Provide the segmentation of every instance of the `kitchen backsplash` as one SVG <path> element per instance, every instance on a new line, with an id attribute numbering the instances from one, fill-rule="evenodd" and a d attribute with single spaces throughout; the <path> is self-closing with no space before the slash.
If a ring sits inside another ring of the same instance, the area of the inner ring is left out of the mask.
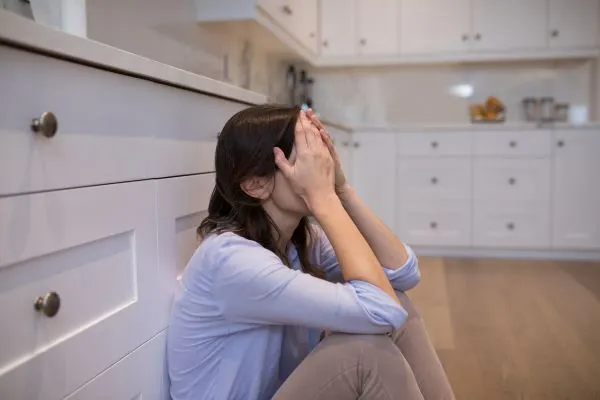
<path id="1" fill-rule="evenodd" d="M 501 99 L 507 107 L 507 122 L 522 120 L 521 101 L 524 97 L 552 96 L 559 102 L 568 102 L 572 106 L 587 107 L 590 118 L 596 118 L 599 85 L 596 76 L 598 72 L 597 61 L 576 60 L 555 62 L 547 61 L 424 66 L 328 69 L 311 71 L 315 77 L 314 96 L 316 109 L 329 119 L 352 125 L 373 126 L 383 126 L 405 124 L 422 124 L 466 123 L 470 121 L 468 111 L 469 104 L 483 102 L 487 96 L 493 95 Z"/>

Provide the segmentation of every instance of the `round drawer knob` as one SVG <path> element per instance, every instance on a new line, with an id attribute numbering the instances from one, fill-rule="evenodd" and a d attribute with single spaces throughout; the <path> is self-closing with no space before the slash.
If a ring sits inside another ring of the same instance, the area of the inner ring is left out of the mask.
<path id="1" fill-rule="evenodd" d="M 516 148 L 517 146 L 517 142 L 515 141 L 511 141 L 510 140 L 509 145 L 512 148 Z"/>
<path id="2" fill-rule="evenodd" d="M 435 185 L 435 183 L 436 185 L 439 181 L 437 177 L 432 177 L 431 179 L 431 183 Z"/>
<path id="3" fill-rule="evenodd" d="M 57 292 L 50 292 L 45 295 L 37 298 L 34 303 L 34 309 L 37 311 L 42 313 L 46 316 L 51 318 L 55 316 L 59 311 L 61 302 L 60 297 Z"/>
<path id="4" fill-rule="evenodd" d="M 557 146 L 559 147 L 563 147 L 565 146 L 565 142 L 564 140 L 560 140 L 557 142 Z"/>
<path id="5" fill-rule="evenodd" d="M 511 185 L 515 185 L 516 183 L 516 179 L 512 177 L 510 179 L 509 177 L 508 183 Z"/>
<path id="6" fill-rule="evenodd" d="M 515 228 L 515 224 L 511 222 L 507 224 L 507 229 L 511 231 L 513 231 Z"/>
<path id="7" fill-rule="evenodd" d="M 437 141 L 432 141 L 431 143 L 431 147 L 435 149 L 436 148 L 440 145 L 439 144 Z"/>
<path id="8" fill-rule="evenodd" d="M 430 223 L 431 230 L 432 229 L 436 229 L 438 227 L 438 223 L 434 221 Z"/>
<path id="9" fill-rule="evenodd" d="M 34 118 L 31 124 L 31 128 L 33 132 L 38 133 L 48 138 L 52 138 L 57 132 L 58 126 L 58 122 L 56 116 L 51 112 L 43 112 L 39 118 Z"/>

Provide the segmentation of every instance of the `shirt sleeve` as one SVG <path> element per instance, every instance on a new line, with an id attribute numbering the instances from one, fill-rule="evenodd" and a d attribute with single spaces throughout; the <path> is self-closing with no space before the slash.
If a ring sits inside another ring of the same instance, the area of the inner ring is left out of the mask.
<path id="1" fill-rule="evenodd" d="M 383 266 L 384 271 L 394 289 L 400 291 L 406 291 L 413 288 L 420 282 L 421 276 L 418 260 L 413 250 L 406 243 L 404 245 L 408 254 L 408 258 L 404 265 L 397 269 L 393 269 Z M 314 257 L 317 265 L 321 267 L 324 271 L 328 280 L 334 282 L 343 282 L 343 278 L 337 257 L 333 248 L 329 240 L 322 229 L 318 225 L 314 225 L 317 237 Z"/>
<path id="2" fill-rule="evenodd" d="M 273 253 L 265 249 L 257 243 L 232 234 L 222 234 L 219 243 L 213 242 L 214 248 L 210 257 L 215 291 L 222 302 L 222 312 L 224 317 L 232 322 L 280 325 L 299 325 L 349 333 L 370 334 L 385 333 L 399 327 L 406 321 L 407 315 L 406 311 L 378 287 L 364 281 L 352 281 L 344 284 L 329 282 L 289 268 Z"/>

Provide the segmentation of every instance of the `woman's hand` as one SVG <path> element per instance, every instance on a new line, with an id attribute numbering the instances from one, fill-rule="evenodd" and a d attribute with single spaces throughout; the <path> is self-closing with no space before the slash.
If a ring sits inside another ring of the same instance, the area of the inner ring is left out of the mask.
<path id="1" fill-rule="evenodd" d="M 284 175 L 290 182 L 294 191 L 304 200 L 310 210 L 314 212 L 314 208 L 324 203 L 332 197 L 336 197 L 334 185 L 334 162 L 327 146 L 323 141 L 321 133 L 311 122 L 304 112 L 300 112 L 295 131 L 295 141 L 296 159 L 293 165 L 287 160 L 282 150 L 274 147 L 275 162 Z"/>
<path id="2" fill-rule="evenodd" d="M 312 109 L 308 109 L 307 115 L 314 126 L 318 129 L 323 141 L 326 145 L 334 161 L 335 169 L 335 188 L 336 192 L 340 197 L 348 188 L 348 184 L 339 159 L 335 146 L 331 137 L 318 117 Z"/>

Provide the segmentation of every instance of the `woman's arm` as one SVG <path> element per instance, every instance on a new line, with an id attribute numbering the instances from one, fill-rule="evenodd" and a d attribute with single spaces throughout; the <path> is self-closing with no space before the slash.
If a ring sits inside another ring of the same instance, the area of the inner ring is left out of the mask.
<path id="1" fill-rule="evenodd" d="M 334 163 L 330 153 L 319 131 L 302 111 L 299 118 L 303 129 L 297 130 L 295 136 L 296 159 L 293 165 L 285 157 L 280 149 L 275 149 L 275 161 L 280 170 L 289 181 L 296 192 L 305 202 L 311 213 L 319 223 L 325 232 L 335 250 L 343 276 L 346 281 L 364 281 L 376 286 L 389 295 L 392 300 L 397 301 L 395 292 L 371 248 L 343 207 L 341 202 L 334 189 Z"/>
<path id="2" fill-rule="evenodd" d="M 238 323 L 284 325 L 299 325 L 350 333 L 372 334 L 388 332 L 404 323 L 407 315 L 404 309 L 387 294 L 374 285 L 363 281 L 351 281 L 345 284 L 332 283 L 292 269 L 284 265 L 275 254 L 265 249 L 257 243 L 231 233 L 226 233 L 208 239 L 203 245 L 205 249 L 202 259 L 202 268 L 211 268 L 204 271 L 202 275 L 210 280 L 207 285 L 217 295 L 210 298 L 219 298 L 218 307 L 225 319 Z M 189 287 L 195 279 L 184 283 Z"/>

